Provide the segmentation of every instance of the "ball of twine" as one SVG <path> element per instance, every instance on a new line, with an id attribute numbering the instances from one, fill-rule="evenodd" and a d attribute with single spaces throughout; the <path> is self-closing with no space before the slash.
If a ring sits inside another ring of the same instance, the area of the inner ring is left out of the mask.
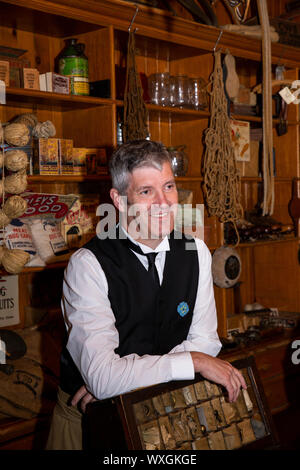
<path id="1" fill-rule="evenodd" d="M 39 138 L 47 138 L 54 137 L 56 134 L 56 129 L 54 125 L 50 120 L 43 122 L 38 122 L 36 126 L 34 128 L 32 133 L 34 137 Z"/>
<path id="2" fill-rule="evenodd" d="M 4 188 L 5 192 L 12 194 L 19 194 L 25 191 L 25 190 L 27 186 L 27 178 L 26 171 L 22 170 L 19 171 L 13 174 L 6 176 L 4 182 Z"/>
<path id="3" fill-rule="evenodd" d="M 27 208 L 27 201 L 21 197 L 17 195 L 16 195 L 9 197 L 5 202 L 3 206 L 3 211 L 6 216 L 11 219 L 16 218 L 17 218 L 23 215 Z"/>
<path id="4" fill-rule="evenodd" d="M 7 272 L 13 274 L 17 274 L 22 271 L 23 268 L 28 261 L 29 261 L 30 257 L 29 253 L 19 249 L 9 249 L 4 246 L 3 247 L 3 252 L 2 259 L 1 261 L 4 268 Z"/>
<path id="5" fill-rule="evenodd" d="M 20 150 L 11 150 L 6 152 L 5 151 L 4 160 L 4 164 L 7 169 L 11 171 L 18 171 L 23 169 L 26 168 L 26 167 L 28 163 L 28 159 L 27 155 L 24 151 Z"/>
<path id="6" fill-rule="evenodd" d="M 5 212 L 3 211 L 5 210 L 0 209 L 0 228 L 5 227 L 7 225 L 11 222 L 11 218 L 9 218 Z"/>
<path id="7" fill-rule="evenodd" d="M 29 129 L 25 124 L 21 123 L 14 123 L 7 125 L 4 129 L 4 140 L 10 145 L 17 146 L 21 147 L 27 145 L 30 139 L 30 133 Z"/>
<path id="8" fill-rule="evenodd" d="M 15 123 L 22 123 L 29 127 L 34 128 L 38 122 L 37 116 L 35 114 L 31 113 L 23 113 L 14 118 L 13 121 Z"/>

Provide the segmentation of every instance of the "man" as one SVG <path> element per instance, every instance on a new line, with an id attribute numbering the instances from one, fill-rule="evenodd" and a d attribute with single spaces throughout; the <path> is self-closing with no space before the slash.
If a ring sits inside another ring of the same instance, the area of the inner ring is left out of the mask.
<path id="1" fill-rule="evenodd" d="M 206 378 L 226 387 L 230 401 L 235 401 L 241 387 L 247 388 L 241 373 L 226 362 L 216 358 L 221 346 L 216 332 L 217 322 L 211 272 L 211 255 L 204 242 L 198 239 L 188 241 L 184 236 L 177 238 L 173 232 L 178 195 L 168 153 L 162 144 L 145 140 L 124 143 L 113 155 L 109 164 L 112 180 L 111 198 L 120 215 L 119 229 L 107 238 L 96 237 L 71 257 L 64 279 L 62 307 L 68 334 L 67 347 L 62 354 L 61 383 L 47 449 L 78 449 L 82 438 L 80 425 L 82 415 L 76 407 L 78 403 L 84 413 L 86 404 L 96 399 L 103 399 L 121 394 L 137 388 L 175 380 L 191 380 L 197 371 Z"/>

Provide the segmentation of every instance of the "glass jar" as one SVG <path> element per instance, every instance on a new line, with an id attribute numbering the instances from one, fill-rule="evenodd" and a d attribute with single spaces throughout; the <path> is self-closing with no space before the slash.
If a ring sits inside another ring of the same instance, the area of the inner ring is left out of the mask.
<path id="1" fill-rule="evenodd" d="M 149 92 L 150 102 L 157 105 L 162 106 L 169 106 L 170 101 L 169 98 L 170 74 L 167 71 L 166 73 L 154 73 L 149 76 Z"/>
<path id="2" fill-rule="evenodd" d="M 170 155 L 171 159 L 171 166 L 175 177 L 176 176 L 185 176 L 187 172 L 188 168 L 188 158 L 185 152 L 186 145 L 181 145 L 177 146 L 169 147 L 167 149 Z"/>
<path id="3" fill-rule="evenodd" d="M 206 88 L 206 83 L 204 79 L 202 78 L 189 78 L 188 92 L 189 98 L 189 106 L 193 108 L 198 110 L 201 109 L 205 109 L 208 105 L 207 93 Z"/>
<path id="4" fill-rule="evenodd" d="M 182 108 L 187 107 L 189 103 L 189 96 L 188 92 L 189 90 L 189 80 L 188 76 L 184 75 L 181 75 L 174 77 L 174 92 L 173 90 L 174 95 L 172 99 L 173 105 Z"/>

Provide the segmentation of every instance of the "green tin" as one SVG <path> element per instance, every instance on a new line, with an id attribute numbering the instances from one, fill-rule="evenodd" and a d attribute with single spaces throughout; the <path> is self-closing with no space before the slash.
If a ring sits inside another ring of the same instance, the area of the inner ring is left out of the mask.
<path id="1" fill-rule="evenodd" d="M 84 53 L 85 45 L 81 43 L 77 43 L 77 38 L 71 38 L 66 40 L 65 39 L 66 46 L 62 51 L 59 56 L 59 74 L 67 76 L 71 79 L 70 80 L 71 93 L 75 95 L 89 95 L 89 88 L 88 65 L 88 59 Z"/>

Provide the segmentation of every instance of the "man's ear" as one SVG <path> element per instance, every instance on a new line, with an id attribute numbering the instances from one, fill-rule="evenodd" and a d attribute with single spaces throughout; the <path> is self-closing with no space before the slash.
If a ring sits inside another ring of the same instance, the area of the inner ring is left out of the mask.
<path id="1" fill-rule="evenodd" d="M 121 212 L 125 212 L 127 204 L 126 205 L 127 197 L 125 196 L 120 195 L 117 189 L 113 188 L 111 188 L 110 192 L 110 196 L 112 200 L 115 207 Z"/>

